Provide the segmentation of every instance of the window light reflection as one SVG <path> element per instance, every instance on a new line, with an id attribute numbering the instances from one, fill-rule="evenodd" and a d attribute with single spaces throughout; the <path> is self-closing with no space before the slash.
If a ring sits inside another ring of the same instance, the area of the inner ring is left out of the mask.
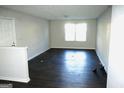
<path id="1" fill-rule="evenodd" d="M 83 68 L 86 64 L 86 56 L 85 52 L 73 52 L 69 51 L 65 53 L 65 65 L 68 71 L 76 72 L 79 71 L 79 72 L 83 70 Z"/>

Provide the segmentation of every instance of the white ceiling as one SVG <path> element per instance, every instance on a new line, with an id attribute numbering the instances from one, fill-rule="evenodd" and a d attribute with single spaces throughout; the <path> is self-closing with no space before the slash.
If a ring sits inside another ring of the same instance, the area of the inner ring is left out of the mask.
<path id="1" fill-rule="evenodd" d="M 1 6 L 3 7 L 11 9 L 22 12 L 30 14 L 34 16 L 40 17 L 43 18 L 50 20 L 65 19 L 92 19 L 97 18 L 103 11 L 104 13 L 105 8 L 106 10 L 108 6 L 106 5 L 4 5 L 6 6 Z"/>

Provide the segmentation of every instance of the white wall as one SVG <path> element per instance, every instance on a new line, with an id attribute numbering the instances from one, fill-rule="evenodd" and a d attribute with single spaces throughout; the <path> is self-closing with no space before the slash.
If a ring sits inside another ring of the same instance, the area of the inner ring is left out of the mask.
<path id="1" fill-rule="evenodd" d="M 47 50 L 48 48 L 49 50 L 49 22 L 46 20 L 32 16 L 19 12 L 8 9 L 0 8 L 0 16 L 7 17 L 11 17 L 16 19 L 15 25 L 16 29 L 17 46 L 27 46 L 28 48 L 28 58 L 30 59 L 43 52 Z"/>
<path id="2" fill-rule="evenodd" d="M 106 71 L 107 73 L 108 62 L 108 58 L 109 48 L 110 34 L 111 28 L 110 30 L 111 26 L 111 7 L 109 7 L 97 20 L 97 35 L 96 50 L 97 54 L 100 60 Z"/>
<path id="3" fill-rule="evenodd" d="M 29 78 L 28 66 L 27 51 L 27 47 L 0 47 L 0 80 L 9 80 L 14 81 L 25 82 L 29 82 L 30 79 Z"/>
<path id="4" fill-rule="evenodd" d="M 124 41 L 123 43 L 124 39 L 124 6 L 120 6 L 122 5 L 118 6 L 113 6 L 112 9 L 112 22 L 111 29 L 110 44 L 109 60 L 108 72 L 107 85 L 107 87 L 112 88 L 116 88 L 121 87 L 119 88 L 123 87 L 124 89 Z"/>
<path id="5" fill-rule="evenodd" d="M 68 20 L 70 21 L 61 20 L 51 21 L 50 24 L 50 41 L 51 39 L 50 43 L 50 47 L 53 48 L 74 48 L 89 49 L 95 49 L 96 35 L 96 20 L 94 19 L 90 20 Z M 69 22 L 86 22 L 88 24 L 87 37 L 87 42 L 69 42 L 65 41 L 64 24 Z"/>

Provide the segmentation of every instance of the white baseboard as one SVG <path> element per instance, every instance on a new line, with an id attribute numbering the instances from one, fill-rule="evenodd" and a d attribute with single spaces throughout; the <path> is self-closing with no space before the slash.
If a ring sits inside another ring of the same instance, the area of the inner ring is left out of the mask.
<path id="1" fill-rule="evenodd" d="M 97 51 L 95 50 L 96 53 L 101 63 L 104 68 L 106 73 L 107 73 L 107 69 L 106 66 L 105 66 L 103 61 L 101 57 Z"/>
<path id="2" fill-rule="evenodd" d="M 0 80 L 4 80 L 13 81 L 19 82 L 28 83 L 30 80 L 30 78 L 26 77 L 28 78 L 21 78 L 9 77 L 0 76 Z"/>
<path id="3" fill-rule="evenodd" d="M 95 48 L 91 48 L 81 47 L 50 47 L 53 48 L 59 48 L 72 49 L 90 49 L 88 50 L 92 49 L 90 50 L 95 50 Z"/>
<path id="4" fill-rule="evenodd" d="M 28 58 L 28 60 L 30 60 L 43 53 L 50 49 L 49 47 L 47 50 L 40 52 Z"/>
<path id="5" fill-rule="evenodd" d="M 60 48 L 73 49 L 84 49 L 95 50 L 95 48 L 88 48 L 76 47 L 50 47 L 53 48 Z M 43 51 L 32 56 L 27 59 L 30 60 L 43 53 L 50 49 L 49 47 L 47 50 Z"/>

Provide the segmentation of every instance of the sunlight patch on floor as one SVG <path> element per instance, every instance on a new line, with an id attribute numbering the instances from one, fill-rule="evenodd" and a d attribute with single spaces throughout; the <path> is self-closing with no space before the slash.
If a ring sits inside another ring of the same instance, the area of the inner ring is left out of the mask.
<path id="1" fill-rule="evenodd" d="M 84 66 L 86 65 L 86 59 L 87 57 L 85 52 L 79 52 L 67 51 L 65 54 L 65 58 L 64 62 L 67 70 L 72 72 L 76 72 L 77 73 L 82 71 Z"/>

